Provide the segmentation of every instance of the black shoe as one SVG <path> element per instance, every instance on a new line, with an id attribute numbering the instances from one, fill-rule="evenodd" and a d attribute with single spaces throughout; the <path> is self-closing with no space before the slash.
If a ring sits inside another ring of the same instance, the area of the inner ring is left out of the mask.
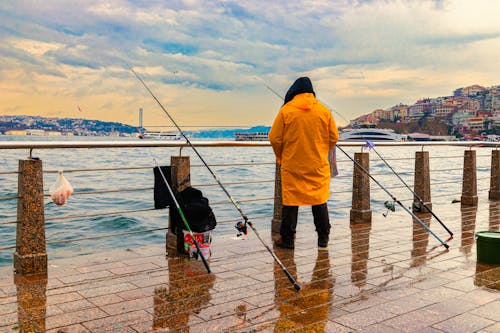
<path id="1" fill-rule="evenodd" d="M 294 244 L 290 242 L 286 242 L 284 241 L 280 238 L 274 242 L 275 245 L 282 248 L 290 249 L 294 249 Z"/>
<path id="2" fill-rule="evenodd" d="M 319 238 L 318 241 L 318 248 L 323 249 L 327 249 L 328 247 L 328 238 Z"/>

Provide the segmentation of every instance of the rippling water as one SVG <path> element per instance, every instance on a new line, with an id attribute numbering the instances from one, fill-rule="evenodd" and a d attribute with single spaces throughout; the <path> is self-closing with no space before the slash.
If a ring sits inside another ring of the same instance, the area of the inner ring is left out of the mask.
<path id="1" fill-rule="evenodd" d="M 46 234 L 47 242 L 166 227 L 168 223 L 168 209 L 88 217 L 84 215 L 153 208 L 153 157 L 162 165 L 170 165 L 170 156 L 179 154 L 179 148 L 117 148 L 113 149 L 43 149 L 34 151 L 33 155 L 42 159 L 44 172 L 44 192 L 48 195 L 48 189 L 56 180 L 56 170 L 66 170 L 65 175 L 76 191 L 65 206 L 55 206 L 49 197 L 45 197 Z M 229 192 L 250 218 L 273 214 L 274 176 L 274 156 L 271 147 L 247 147 L 207 148 L 199 147 L 199 151 L 209 165 L 226 164 L 212 168 Z M 460 199 L 464 148 L 456 147 L 429 147 L 430 155 L 432 201 L 436 204 L 450 203 L 452 199 Z M 132 248 L 140 246 L 164 243 L 165 230 L 148 233 L 47 245 L 49 258 L 57 258 L 90 253 L 116 248 Z M 191 180 L 193 186 L 198 186 L 210 201 L 218 221 L 237 219 L 240 215 L 218 185 L 200 186 L 215 184 L 215 180 L 189 148 L 184 148 L 181 154 L 191 156 Z M 331 181 L 332 194 L 329 203 L 333 226 L 339 221 L 338 217 L 347 217 L 350 210 L 353 164 L 338 150 L 339 176 Z M 0 247 L 15 245 L 15 225 L 4 223 L 16 221 L 17 199 L 3 200 L 1 199 L 17 195 L 17 174 L 0 174 Z M 414 154 L 421 147 L 378 147 L 378 151 L 412 188 L 413 184 Z M 371 153 L 370 171 L 378 181 L 400 200 L 407 200 L 409 206 L 412 195 L 399 181 L 377 156 Z M 489 183 L 491 152 L 489 148 L 480 148 L 477 153 L 478 179 L 478 191 L 488 189 Z M 18 160 L 26 158 L 30 152 L 26 150 L 2 150 L 0 157 L 0 173 L 17 171 Z M 372 181 L 372 210 L 376 213 L 386 211 L 382 203 L 390 198 Z M 214 231 L 214 237 L 235 235 L 234 222 L 220 223 Z M 147 167 L 139 170 L 68 172 L 73 169 L 118 168 L 123 167 Z M 11 264 L 13 249 L 0 251 L 0 266 Z M 253 219 L 256 228 L 265 230 L 269 229 L 272 217 Z M 95 194 L 84 194 L 89 192 L 119 189 L 141 189 L 136 191 Z M 13 140 L 33 140 L 38 138 L 0 136 L 0 141 Z M 98 138 L 48 138 L 52 140 L 98 140 Z M 228 183 L 269 180 L 269 182 L 254 184 L 230 184 Z M 351 155 L 360 148 L 343 148 Z M 65 216 L 78 216 L 59 220 L 49 219 Z M 309 207 L 302 207 L 301 212 L 308 213 Z M 249 165 L 232 165 L 244 163 Z"/>

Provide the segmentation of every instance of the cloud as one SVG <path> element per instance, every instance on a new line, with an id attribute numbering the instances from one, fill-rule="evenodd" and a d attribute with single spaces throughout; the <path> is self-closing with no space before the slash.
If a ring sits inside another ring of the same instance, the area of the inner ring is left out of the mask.
<path id="1" fill-rule="evenodd" d="M 166 101 L 198 120 L 214 121 L 212 114 L 223 115 L 215 119 L 231 122 L 245 119 L 251 125 L 271 122 L 278 103 L 256 76 L 283 93 L 298 75 L 310 75 L 318 91 L 339 109 L 353 117 L 380 107 L 387 107 L 400 102 L 412 103 L 416 98 L 448 94 L 456 87 L 477 83 L 484 85 L 499 84 L 500 70 L 495 64 L 500 55 L 500 24 L 497 18 L 500 3 L 483 0 L 406 1 L 402 0 L 358 1 L 347 0 L 251 1 L 152 0 L 116 1 L 82 0 L 69 5 L 63 0 L 44 2 L 24 0 L 0 3 L 0 86 L 19 91 L 30 90 L 47 95 L 34 98 L 46 102 L 52 97 L 66 96 L 61 104 L 70 106 L 81 99 L 96 100 L 94 110 L 114 109 L 108 114 L 127 119 L 130 108 L 138 108 L 140 92 L 127 66 L 134 66 Z M 0 111 L 10 110 L 15 104 L 21 112 L 46 112 L 16 93 L 5 98 L 0 97 Z M 108 113 L 102 112 L 96 117 L 106 117 Z M 13 75 L 17 81 L 6 83 Z"/>

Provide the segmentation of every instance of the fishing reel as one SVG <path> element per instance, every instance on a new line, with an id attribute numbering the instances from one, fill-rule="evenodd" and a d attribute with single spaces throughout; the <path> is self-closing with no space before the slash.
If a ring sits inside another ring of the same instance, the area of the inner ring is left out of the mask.
<path id="1" fill-rule="evenodd" d="M 238 221 L 235 226 L 236 229 L 238 230 L 237 237 L 239 237 L 243 235 L 247 235 L 248 234 L 248 230 L 246 224 L 242 221 Z"/>
<path id="2" fill-rule="evenodd" d="M 395 206 L 394 202 L 386 201 L 384 203 L 385 208 L 387 208 L 387 211 L 381 215 L 385 216 L 383 217 L 387 217 L 389 211 L 395 212 Z"/>

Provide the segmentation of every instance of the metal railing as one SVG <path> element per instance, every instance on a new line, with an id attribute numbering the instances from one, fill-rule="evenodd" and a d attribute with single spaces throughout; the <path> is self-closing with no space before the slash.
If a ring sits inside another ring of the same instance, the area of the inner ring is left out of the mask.
<path id="1" fill-rule="evenodd" d="M 249 170 L 259 168 L 266 176 L 261 179 L 251 178 L 247 180 L 232 179 L 228 177 L 222 182 L 230 189 L 240 187 L 265 186 L 269 194 L 274 193 L 274 161 L 269 142 L 203 141 L 192 141 L 193 146 L 213 149 L 237 147 L 244 149 L 260 147 L 268 147 L 268 159 L 260 162 L 250 162 L 232 161 L 228 159 L 223 163 L 215 162 L 209 165 L 217 172 L 228 168 L 239 167 Z M 0 142 L 0 150 L 29 150 L 29 156 L 33 158 L 33 151 L 49 150 L 86 149 L 170 148 L 178 149 L 178 154 L 187 154 L 189 150 L 185 142 L 132 141 L 34 142 Z M 54 209 L 50 203 L 45 204 L 46 215 L 45 220 L 49 225 L 48 232 L 55 223 L 76 220 L 89 222 L 98 218 L 113 216 L 124 216 L 141 213 L 144 220 L 152 217 L 143 215 L 155 211 L 154 207 L 106 210 L 90 208 L 91 202 L 82 202 L 81 210 L 86 211 L 80 214 L 62 213 Z M 211 206 L 218 206 L 213 210 L 223 210 L 222 218 L 218 218 L 218 224 L 222 225 L 236 222 L 241 219 L 235 213 L 231 214 L 232 207 L 228 199 L 217 193 L 218 184 L 211 181 L 208 176 L 198 177 L 203 171 L 203 164 L 192 164 L 190 168 L 198 168 L 192 171 L 193 187 L 202 187 L 210 192 Z M 86 168 L 78 167 L 70 167 L 63 172 L 73 176 L 97 173 L 110 174 L 109 179 L 121 172 L 136 172 L 144 178 L 152 176 L 153 163 L 152 165 L 142 166 L 131 165 L 118 167 L 94 166 Z M 60 239 L 48 237 L 47 245 L 53 245 L 163 231 L 169 229 L 161 225 L 148 225 L 138 230 L 122 230 L 116 232 Z M 498 147 L 500 143 L 483 142 L 379 142 L 376 147 L 390 148 L 427 147 L 452 147 L 470 149 L 477 147 Z M 85 190 L 77 188 L 73 194 L 74 198 L 88 198 L 92 196 L 104 196 L 113 195 L 113 199 L 122 194 L 141 193 L 152 197 L 153 186 L 126 186 L 110 189 L 93 188 Z M 267 220 L 273 217 L 272 208 L 274 197 L 267 195 L 261 197 L 238 195 L 237 202 L 243 205 L 257 203 L 267 204 L 267 206 L 256 209 L 257 213 L 251 215 L 252 220 Z M 336 186 L 332 187 L 332 202 L 336 197 L 353 193 L 348 180 L 352 178 L 352 162 L 337 152 L 337 163 L 346 167 L 336 179 L 345 180 L 340 188 Z M 460 182 L 462 166 L 431 169 L 431 175 L 456 173 L 457 179 L 445 180 L 438 180 L 431 178 L 431 187 L 435 187 Z M 0 251 L 15 249 L 13 234 L 17 222 L 6 213 L 0 216 L 0 234 L 8 228 L 11 234 L 11 245 L 0 244 Z M 384 168 L 384 171 L 371 173 L 374 177 L 379 177 L 388 182 L 387 190 L 402 190 L 406 188 L 395 180 L 392 172 Z M 489 170 L 490 166 L 486 160 L 492 154 L 478 154 L 478 169 Z M 390 162 L 403 162 L 409 165 L 414 161 L 415 157 L 402 156 L 384 158 Z M 19 199 L 19 195 L 0 195 L 0 206 L 6 202 L 11 202 L 10 208 L 14 208 L 12 202 Z M 364 143 L 340 142 L 341 147 L 351 148 L 363 150 Z M 137 201 L 131 200 L 116 204 L 120 207 L 138 205 L 143 206 L 146 200 Z M 490 176 L 477 177 L 478 186 L 482 192 L 488 189 L 485 183 Z M 461 194 L 455 188 L 452 192 L 434 194 L 433 198 L 451 197 Z M 20 171 L 10 170 L 1 170 L 0 177 L 17 176 Z M 337 210 L 348 210 L 350 206 L 345 198 L 342 204 L 332 207 Z M 464 155 L 447 155 L 446 160 L 456 160 L 458 166 Z M 402 176 L 414 176 L 410 166 L 398 173 Z M 56 174 L 59 170 L 50 168 L 44 171 L 44 178 Z M 381 189 L 372 187 L 375 202 L 383 200 L 377 197 Z M 166 221 L 166 213 L 159 211 L 162 217 L 156 217 L 156 222 Z M 412 195 L 400 196 L 401 201 L 414 200 Z M 371 155 L 371 162 L 381 163 L 380 159 Z M 101 206 L 106 207 L 113 205 L 103 201 Z M 50 195 L 45 188 L 44 197 L 49 199 Z M 436 156 L 430 156 L 431 160 L 444 158 Z M 413 180 L 407 180 L 408 185 L 413 186 Z M 337 184 L 335 178 L 332 183 Z M 10 216 L 15 216 L 13 212 Z"/>

